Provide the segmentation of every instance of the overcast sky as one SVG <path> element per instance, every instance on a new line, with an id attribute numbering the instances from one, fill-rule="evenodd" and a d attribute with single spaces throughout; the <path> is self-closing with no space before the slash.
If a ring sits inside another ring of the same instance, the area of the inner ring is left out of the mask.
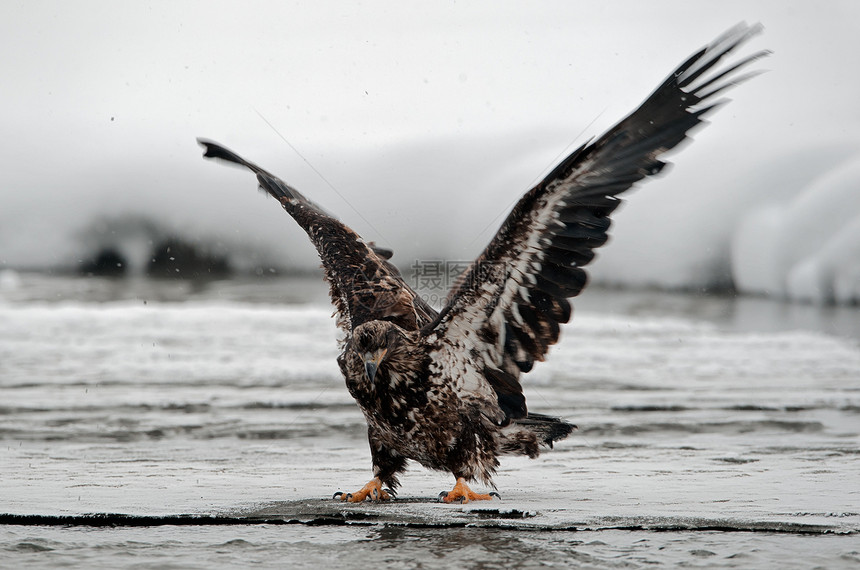
<path id="1" fill-rule="evenodd" d="M 582 2 L 568 0 L 556 2 L 71 2 L 5 1 L 0 4 L 0 104 L 3 136 L 0 151 L 0 265 L 59 263 L 83 254 L 75 236 L 97 217 L 143 214 L 190 233 L 246 243 L 271 244 L 286 260 L 313 264 L 314 252 L 275 203 L 256 195 L 251 175 L 202 160 L 194 137 L 211 137 L 274 172 L 334 212 L 366 237 L 398 250 L 398 261 L 437 254 L 468 260 L 482 248 L 516 198 L 549 169 L 572 144 L 599 133 L 629 112 L 684 58 L 738 21 L 761 22 L 766 28 L 745 50 L 772 49 L 775 54 L 758 66 L 770 72 L 731 92 L 732 99 L 676 158 L 677 166 L 669 175 L 637 192 L 619 218 L 614 243 L 601 254 L 611 268 L 611 249 L 659 251 L 677 240 L 664 232 L 665 227 L 691 225 L 703 233 L 726 232 L 724 221 L 709 228 L 710 209 L 724 210 L 737 194 L 746 202 L 769 199 L 860 150 L 860 2 L 729 1 L 725 2 L 654 1 Z"/>

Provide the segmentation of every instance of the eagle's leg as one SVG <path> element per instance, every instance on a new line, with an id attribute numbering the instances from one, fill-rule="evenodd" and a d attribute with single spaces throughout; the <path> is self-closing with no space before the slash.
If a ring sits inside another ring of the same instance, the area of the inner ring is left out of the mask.
<path id="1" fill-rule="evenodd" d="M 391 492 L 383 488 L 383 483 L 379 477 L 375 477 L 355 493 L 347 493 L 345 494 L 341 492 L 335 493 L 334 498 L 338 498 L 350 502 L 360 502 L 369 497 L 374 501 L 386 500 L 390 500 L 392 496 Z"/>
<path id="2" fill-rule="evenodd" d="M 400 485 L 396 475 L 405 470 L 407 461 L 405 458 L 384 445 L 376 435 L 373 428 L 369 426 L 368 435 L 372 456 L 374 478 L 361 489 L 354 493 L 335 493 L 334 497 L 351 502 L 360 502 L 369 497 L 374 501 L 389 500 L 393 498 L 395 489 Z M 387 489 L 382 486 L 387 485 Z"/>
<path id="3" fill-rule="evenodd" d="M 484 494 L 476 493 L 469 488 L 463 477 L 458 477 L 454 488 L 449 492 L 444 492 L 440 494 L 440 500 L 444 502 L 449 503 L 460 501 L 464 503 L 479 500 L 492 500 L 494 496 L 499 497 L 498 493 Z"/>

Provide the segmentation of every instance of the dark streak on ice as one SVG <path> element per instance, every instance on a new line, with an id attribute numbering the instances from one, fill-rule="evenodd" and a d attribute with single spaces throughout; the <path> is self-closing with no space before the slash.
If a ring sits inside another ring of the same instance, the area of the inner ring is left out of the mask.
<path id="1" fill-rule="evenodd" d="M 575 531 L 600 531 L 613 530 L 663 532 L 726 532 L 779 533 L 805 535 L 839 534 L 844 535 L 858 534 L 858 530 L 833 526 L 773 521 L 740 521 L 725 519 L 638 517 L 608 517 L 600 521 L 540 523 L 540 513 L 509 510 L 476 508 L 466 511 L 456 511 L 451 515 L 418 517 L 396 512 L 390 514 L 385 512 L 393 510 L 391 504 L 370 510 L 344 509 L 340 505 L 330 506 L 331 501 L 318 501 L 318 505 L 311 502 L 282 503 L 259 512 L 246 515 L 196 515 L 186 514 L 159 516 L 149 516 L 103 513 L 76 515 L 24 515 L 0 514 L 0 525 L 28 526 L 93 527 L 219 526 L 290 525 L 321 526 L 340 526 L 347 525 L 422 528 L 505 528 L 510 530 Z M 432 498 L 412 502 L 436 502 Z M 514 522 L 529 519 L 528 523 Z"/>

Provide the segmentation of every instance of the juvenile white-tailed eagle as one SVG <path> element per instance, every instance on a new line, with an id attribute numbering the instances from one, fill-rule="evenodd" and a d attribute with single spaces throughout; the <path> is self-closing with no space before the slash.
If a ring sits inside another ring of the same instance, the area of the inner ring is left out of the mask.
<path id="1" fill-rule="evenodd" d="M 502 454 L 522 454 L 537 458 L 539 449 L 567 436 L 574 427 L 558 418 L 528 412 L 520 380 L 559 338 L 560 326 L 571 318 L 569 298 L 578 295 L 586 284 L 585 266 L 594 258 L 594 249 L 606 243 L 611 213 L 621 204 L 619 195 L 644 178 L 659 173 L 666 164 L 659 157 L 683 141 L 705 115 L 723 103 L 714 96 L 754 74 L 739 74 L 740 69 L 768 53 L 759 51 L 727 66 L 717 64 L 762 28 L 740 23 L 683 62 L 637 109 L 602 136 L 579 147 L 519 200 L 494 238 L 451 290 L 443 309 L 437 313 L 410 288 L 389 260 L 392 252 L 377 248 L 278 178 L 214 142 L 198 140 L 205 148 L 204 156 L 243 165 L 255 173 L 259 183 L 305 229 L 321 258 L 339 326 L 344 332 L 338 361 L 348 388 L 367 419 L 374 478 L 360 490 L 341 497 L 350 501 L 389 499 L 399 485 L 398 476 L 411 458 L 428 468 L 453 473 L 457 483 L 451 492 L 442 495 L 445 501 L 491 499 L 490 495 L 474 493 L 466 483 L 477 479 L 489 486 Z"/>

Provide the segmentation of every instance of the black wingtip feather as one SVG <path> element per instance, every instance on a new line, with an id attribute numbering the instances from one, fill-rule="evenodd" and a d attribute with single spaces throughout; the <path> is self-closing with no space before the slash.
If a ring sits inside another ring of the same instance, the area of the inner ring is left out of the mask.
<path id="1" fill-rule="evenodd" d="M 213 159 L 218 159 L 247 168 L 256 174 L 260 188 L 278 200 L 285 206 L 284 200 L 297 199 L 322 211 L 319 207 L 308 200 L 296 190 L 275 176 L 255 164 L 244 159 L 237 154 L 216 142 L 199 137 L 196 142 L 205 148 L 203 157 Z"/>
<path id="2" fill-rule="evenodd" d="M 247 167 L 249 163 L 233 152 L 217 143 L 207 139 L 201 138 L 197 138 L 197 143 L 203 147 L 204 149 L 203 157 L 219 159 Z"/>
<path id="3" fill-rule="evenodd" d="M 742 21 L 726 31 L 697 54 L 697 57 L 692 58 L 680 66 L 673 75 L 677 78 L 677 85 L 682 88 L 688 87 L 700 77 L 716 65 L 743 43 L 763 31 L 763 27 L 759 22 L 750 26 Z M 698 86 L 690 91 L 697 91 L 702 86 Z"/>

